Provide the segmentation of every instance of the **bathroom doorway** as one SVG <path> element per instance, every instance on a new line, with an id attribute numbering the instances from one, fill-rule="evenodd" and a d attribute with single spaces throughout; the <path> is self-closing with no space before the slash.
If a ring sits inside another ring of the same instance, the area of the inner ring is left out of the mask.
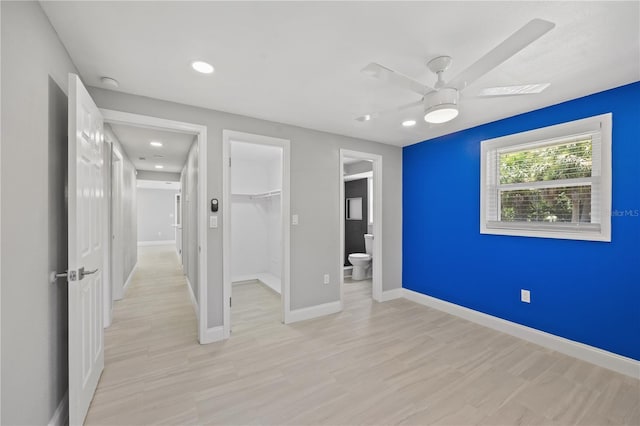
<path id="1" fill-rule="evenodd" d="M 232 332 L 238 333 L 259 328 L 272 327 L 286 321 L 289 303 L 289 191 L 289 141 L 275 138 L 230 131 L 223 131 L 223 155 L 228 166 L 223 174 L 223 300 L 229 300 L 229 306 L 224 306 L 223 319 L 225 338 Z"/>
<path id="2" fill-rule="evenodd" d="M 340 150 L 340 233 L 341 249 L 339 269 L 341 302 L 344 308 L 346 299 L 370 297 L 377 301 L 382 301 L 382 263 L 380 258 L 382 251 L 382 157 L 375 154 L 346 150 Z"/>

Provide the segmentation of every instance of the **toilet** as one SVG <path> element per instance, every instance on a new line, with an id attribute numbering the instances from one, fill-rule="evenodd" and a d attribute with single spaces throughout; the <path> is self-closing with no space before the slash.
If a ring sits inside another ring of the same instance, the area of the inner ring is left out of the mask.
<path id="1" fill-rule="evenodd" d="M 365 249 L 366 253 L 355 253 L 349 254 L 348 258 L 349 262 L 353 265 L 352 278 L 354 280 L 362 280 L 367 278 L 367 273 L 372 261 L 372 254 L 373 234 L 364 234 L 365 244 Z"/>

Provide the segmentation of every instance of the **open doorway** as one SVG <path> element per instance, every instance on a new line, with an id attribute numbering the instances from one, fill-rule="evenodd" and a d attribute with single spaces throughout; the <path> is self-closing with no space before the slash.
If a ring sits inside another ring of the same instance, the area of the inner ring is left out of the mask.
<path id="1" fill-rule="evenodd" d="M 224 299 L 230 302 L 224 306 L 224 327 L 225 337 L 229 337 L 232 329 L 237 332 L 258 327 L 271 326 L 287 321 L 289 301 L 289 141 L 281 139 L 224 130 L 223 135 L 223 154 L 226 165 L 223 175 L 223 285 Z"/>
<path id="2" fill-rule="evenodd" d="M 178 292 L 183 295 L 188 290 L 196 315 L 194 334 L 202 344 L 211 341 L 206 322 L 206 299 L 206 286 L 198 283 L 206 283 L 206 232 L 207 217 L 205 184 L 206 180 L 206 127 L 202 126 L 110 110 L 101 110 L 108 133 L 107 141 L 112 152 L 111 225 L 111 250 L 110 269 L 123 279 L 114 279 L 112 288 L 105 291 L 105 301 L 123 298 L 132 279 L 137 282 L 128 258 L 132 246 L 137 270 L 145 269 L 157 284 L 157 288 L 137 291 L 164 291 L 162 285 L 169 287 L 171 282 L 183 281 Z M 110 308 L 110 302 L 105 302 L 105 311 Z M 125 273 L 116 273 L 121 268 Z"/>
<path id="3" fill-rule="evenodd" d="M 382 293 L 382 263 L 380 257 L 376 258 L 376 253 L 382 253 L 382 192 L 381 188 L 382 168 L 382 157 L 378 155 L 340 149 L 340 229 L 341 251 L 339 272 L 341 301 L 343 307 L 351 301 L 366 298 L 381 301 Z"/>

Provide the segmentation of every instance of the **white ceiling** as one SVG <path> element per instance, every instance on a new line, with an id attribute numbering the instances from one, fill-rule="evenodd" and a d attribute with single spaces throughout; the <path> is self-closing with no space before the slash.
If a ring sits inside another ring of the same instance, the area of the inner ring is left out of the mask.
<path id="1" fill-rule="evenodd" d="M 276 2 L 42 2 L 43 7 L 87 84 L 100 86 L 99 77 L 106 75 L 118 79 L 121 91 L 398 145 L 405 145 L 640 80 L 640 2 L 510 2 Z M 530 20 L 537 17 L 554 22 L 557 27 L 463 91 L 460 116 L 448 124 L 427 126 L 418 108 L 369 122 L 356 122 L 354 118 L 368 112 L 386 109 L 420 99 L 417 95 L 362 74 L 360 70 L 370 62 L 377 62 L 433 86 L 434 76 L 426 69 L 425 61 L 442 54 L 451 55 L 454 61 L 444 78 L 449 80 Z M 479 99 L 475 95 L 485 87 L 545 82 L 552 83 L 542 94 L 518 97 Z M 188 65 L 195 59 L 207 60 L 217 68 L 213 75 L 198 75 Z M 400 126 L 401 120 L 413 117 L 420 124 L 408 129 Z"/>
<path id="2" fill-rule="evenodd" d="M 137 170 L 160 172 L 181 172 L 186 161 L 189 150 L 194 140 L 194 135 L 118 124 L 108 124 Z M 150 145 L 150 141 L 158 141 L 162 143 L 163 147 L 154 147 Z M 154 165 L 163 165 L 163 169 L 157 169 Z"/>

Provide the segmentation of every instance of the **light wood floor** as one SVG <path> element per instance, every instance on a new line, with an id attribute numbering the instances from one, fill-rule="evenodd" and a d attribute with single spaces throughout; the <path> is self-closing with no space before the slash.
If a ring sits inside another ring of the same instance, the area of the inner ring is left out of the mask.
<path id="1" fill-rule="evenodd" d="M 138 270 L 124 300 L 115 303 L 113 324 L 105 334 L 106 366 L 87 418 L 87 424 L 131 425 L 146 424 L 293 424 L 302 425 L 325 424 L 440 424 L 444 425 L 589 424 L 640 424 L 640 385 L 638 381 L 403 299 L 379 304 L 371 300 L 370 282 L 345 284 L 345 310 L 339 314 L 286 326 L 279 323 L 279 296 L 258 283 L 233 286 L 233 334 L 228 341 L 202 346 L 197 343 L 195 315 L 172 248 L 145 247 L 140 253 Z"/>

